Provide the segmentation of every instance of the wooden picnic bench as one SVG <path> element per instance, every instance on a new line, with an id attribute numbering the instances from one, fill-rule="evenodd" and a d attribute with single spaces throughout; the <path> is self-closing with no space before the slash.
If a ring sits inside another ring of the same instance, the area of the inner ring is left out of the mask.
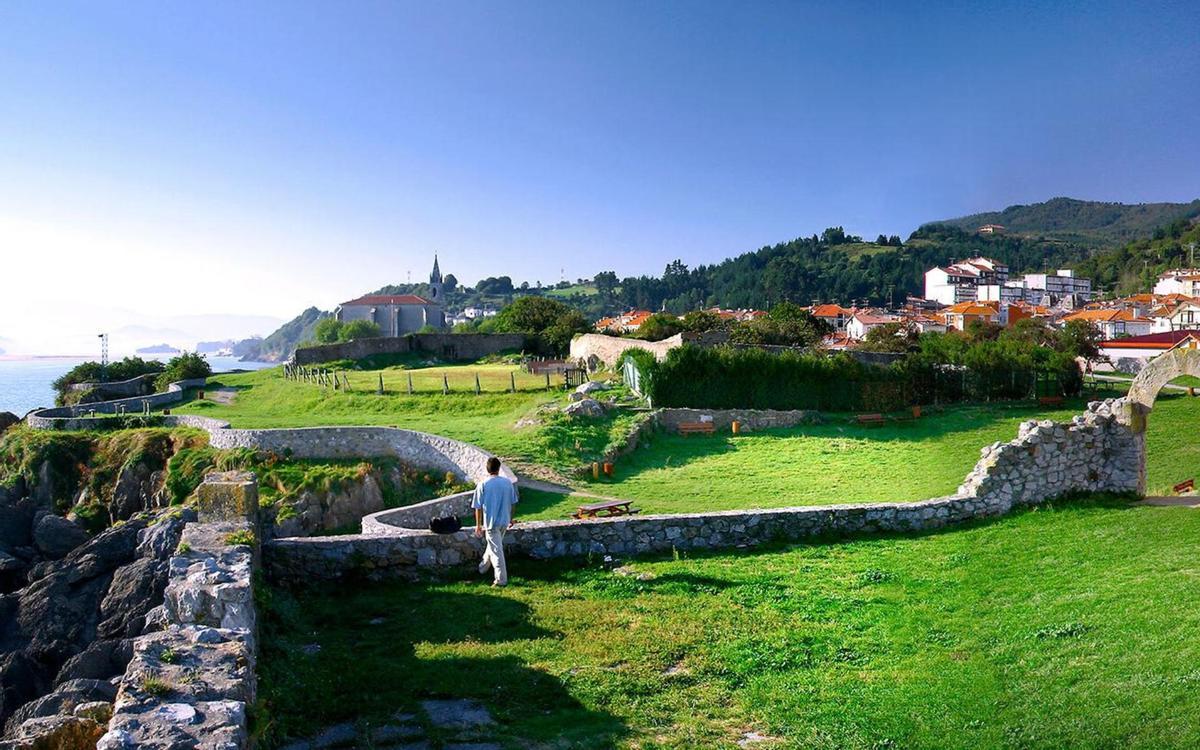
<path id="1" fill-rule="evenodd" d="M 590 504 L 580 505 L 573 515 L 575 519 L 580 519 L 619 516 L 639 513 L 640 509 L 631 507 L 632 500 L 611 500 Z"/>
<path id="2" fill-rule="evenodd" d="M 881 413 L 872 413 L 868 414 L 862 414 L 857 416 L 855 421 L 860 425 L 869 426 L 881 426 L 886 424 L 886 419 Z"/>
<path id="3" fill-rule="evenodd" d="M 1195 488 L 1195 480 L 1193 478 L 1174 485 L 1173 489 L 1174 493 L 1178 495 L 1187 492 L 1192 492 Z"/>
<path id="4" fill-rule="evenodd" d="M 709 435 L 713 435 L 715 432 L 714 422 L 685 422 L 678 425 L 678 432 L 682 435 L 687 435 L 695 433 L 700 433 Z"/>
<path id="5" fill-rule="evenodd" d="M 1064 398 L 1061 396 L 1042 396 L 1037 399 L 1040 406 L 1055 406 L 1060 405 L 1064 402 Z"/>

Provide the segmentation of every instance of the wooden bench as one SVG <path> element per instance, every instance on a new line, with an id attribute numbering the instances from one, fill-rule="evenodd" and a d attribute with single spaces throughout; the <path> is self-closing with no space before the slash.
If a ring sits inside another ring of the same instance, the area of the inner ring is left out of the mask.
<path id="1" fill-rule="evenodd" d="M 580 505 L 572 517 L 580 519 L 629 515 L 639 513 L 640 509 L 630 507 L 633 501 L 623 500 L 612 500 L 590 504 Z"/>
<path id="2" fill-rule="evenodd" d="M 858 415 L 855 420 L 859 425 L 870 426 L 881 426 L 886 424 L 886 419 L 882 414 L 876 413 Z"/>
<path id="3" fill-rule="evenodd" d="M 1056 406 L 1060 405 L 1064 402 L 1064 398 L 1061 396 L 1043 396 L 1038 398 L 1038 402 L 1040 406 Z"/>
<path id="4" fill-rule="evenodd" d="M 1174 493 L 1178 495 L 1187 492 L 1192 492 L 1195 488 L 1195 478 L 1176 484 L 1173 488 Z"/>
<path id="5" fill-rule="evenodd" d="M 678 429 L 679 434 L 684 436 L 695 433 L 700 433 L 710 435 L 715 434 L 715 426 L 713 422 L 686 422 L 679 424 Z"/>

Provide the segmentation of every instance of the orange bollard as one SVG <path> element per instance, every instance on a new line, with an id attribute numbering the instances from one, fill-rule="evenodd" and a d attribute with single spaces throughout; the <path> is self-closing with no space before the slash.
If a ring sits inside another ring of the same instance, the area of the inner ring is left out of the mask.
<path id="1" fill-rule="evenodd" d="M 593 479 L 598 479 L 600 472 L 600 466 L 599 462 L 594 462 L 592 466 Z"/>
<path id="2" fill-rule="evenodd" d="M 603 466 L 603 470 L 606 476 L 612 477 L 614 473 L 614 467 L 613 463 L 609 462 L 605 462 Z"/>
<path id="3" fill-rule="evenodd" d="M 739 434 L 740 430 L 740 421 L 735 420 L 731 422 L 731 428 L 732 434 Z"/>

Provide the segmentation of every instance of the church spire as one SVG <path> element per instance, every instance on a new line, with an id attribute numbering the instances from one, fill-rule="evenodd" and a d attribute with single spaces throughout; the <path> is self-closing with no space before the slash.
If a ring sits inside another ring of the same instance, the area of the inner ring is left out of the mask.
<path id="1" fill-rule="evenodd" d="M 443 280 L 439 267 L 437 256 L 436 252 L 432 271 L 430 277 L 430 284 L 441 284 Z"/>

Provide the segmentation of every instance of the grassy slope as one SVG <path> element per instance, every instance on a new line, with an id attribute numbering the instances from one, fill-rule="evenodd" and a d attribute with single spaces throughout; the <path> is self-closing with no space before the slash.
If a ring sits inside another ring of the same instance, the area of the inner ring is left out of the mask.
<path id="1" fill-rule="evenodd" d="M 1043 508 L 986 524 L 933 535 L 796 546 L 761 552 L 635 562 L 632 567 L 653 580 L 617 576 L 591 563 L 513 562 L 514 585 L 498 592 L 473 579 L 365 586 L 278 600 L 264 639 L 260 692 L 274 734 L 303 735 L 340 720 L 375 721 L 428 697 L 475 697 L 485 702 L 501 721 L 495 736 L 509 747 L 732 748 L 746 730 L 783 738 L 774 748 L 1177 747 L 1200 745 L 1198 673 L 1200 613 L 1200 513 L 1186 508 L 1127 507 L 1119 503 Z M 317 655 L 306 655 L 299 646 L 319 643 Z"/>
<path id="2" fill-rule="evenodd" d="M 515 421 L 551 396 L 542 390 L 473 395 L 474 378 L 463 368 L 430 368 L 455 371 L 454 379 L 463 389 L 444 397 L 440 392 L 441 375 L 423 371 L 413 376 L 434 381 L 437 392 L 407 396 L 405 372 L 397 369 L 382 370 L 388 395 L 380 398 L 366 381 L 378 382 L 378 373 L 350 373 L 352 392 L 327 391 L 318 386 L 284 380 L 277 369 L 214 377 L 208 388 L 223 386 L 238 390 L 234 403 L 227 405 L 195 401 L 173 410 L 178 413 L 195 413 L 231 421 L 232 426 L 243 428 L 349 425 L 384 425 L 426 431 L 476 443 L 511 459 L 527 455 L 530 430 L 516 430 Z M 508 381 L 507 371 L 499 373 L 500 366 L 478 366 L 469 369 L 489 374 L 497 381 Z"/>

